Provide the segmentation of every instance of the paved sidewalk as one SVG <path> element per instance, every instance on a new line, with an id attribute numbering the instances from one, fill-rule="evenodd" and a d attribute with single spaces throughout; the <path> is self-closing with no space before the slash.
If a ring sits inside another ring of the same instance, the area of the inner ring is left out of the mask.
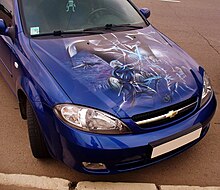
<path id="1" fill-rule="evenodd" d="M 43 177 L 29 175 L 17 174 L 6 174 L 0 173 L 0 190 L 220 190 L 220 187 L 207 187 L 185 186 L 175 186 L 163 185 L 159 185 L 144 183 L 122 183 L 100 182 L 90 182 L 86 181 L 84 182 L 80 182 L 75 186 L 77 187 L 70 187 L 72 186 L 70 181 L 64 179 L 56 178 L 52 178 L 41 176 Z"/>

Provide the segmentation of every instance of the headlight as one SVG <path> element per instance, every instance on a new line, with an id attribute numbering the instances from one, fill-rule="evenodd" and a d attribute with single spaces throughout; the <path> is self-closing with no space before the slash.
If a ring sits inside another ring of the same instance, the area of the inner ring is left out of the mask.
<path id="1" fill-rule="evenodd" d="M 207 73 L 204 73 L 203 80 L 203 89 L 201 101 L 201 108 L 205 103 L 206 105 L 206 103 L 210 98 L 212 94 L 212 89 L 209 77 L 205 74 Z"/>
<path id="2" fill-rule="evenodd" d="M 106 113 L 97 110 L 79 106 L 68 104 L 63 104 L 55 106 L 54 111 L 55 113 L 59 118 L 70 126 L 77 129 L 89 132 L 104 134 L 120 134 L 129 133 L 130 131 L 125 124 L 116 118 Z"/>

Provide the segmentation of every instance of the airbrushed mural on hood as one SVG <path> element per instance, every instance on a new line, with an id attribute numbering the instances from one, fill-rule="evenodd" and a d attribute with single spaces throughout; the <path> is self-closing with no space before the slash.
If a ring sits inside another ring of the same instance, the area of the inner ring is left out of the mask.
<path id="1" fill-rule="evenodd" d="M 153 32 L 150 33 L 132 32 L 130 33 L 120 33 L 100 35 L 97 39 L 89 40 L 78 40 L 67 46 L 67 50 L 70 57 L 71 57 L 72 67 L 75 76 L 79 77 L 80 81 L 87 86 L 94 92 L 101 91 L 112 98 L 117 96 L 119 109 L 135 106 L 136 104 L 141 105 L 141 102 L 146 102 L 147 99 L 150 105 L 144 105 L 147 106 L 152 107 L 152 100 L 167 103 L 169 103 L 175 100 L 180 100 L 182 95 L 187 93 L 187 91 L 193 91 L 191 84 L 187 76 L 191 75 L 189 68 L 185 67 L 183 62 L 178 55 L 169 56 L 170 45 L 161 38 L 161 41 L 155 39 L 159 39 L 157 33 Z"/>

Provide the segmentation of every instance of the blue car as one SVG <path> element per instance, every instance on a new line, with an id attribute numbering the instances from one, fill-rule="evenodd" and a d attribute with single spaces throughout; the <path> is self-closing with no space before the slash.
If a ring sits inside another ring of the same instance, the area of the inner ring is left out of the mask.
<path id="1" fill-rule="evenodd" d="M 209 129 L 211 120 L 216 110 L 216 99 L 209 78 L 202 67 L 197 64 L 194 60 L 177 45 L 150 24 L 147 19 L 150 15 L 149 9 L 145 8 L 140 10 L 129 0 L 37 0 L 0 0 L 0 72 L 17 98 L 22 118 L 27 120 L 31 149 L 34 157 L 38 159 L 52 157 L 79 171 L 92 174 L 111 174 L 133 170 L 153 164 L 178 154 L 195 144 L 203 138 Z"/>

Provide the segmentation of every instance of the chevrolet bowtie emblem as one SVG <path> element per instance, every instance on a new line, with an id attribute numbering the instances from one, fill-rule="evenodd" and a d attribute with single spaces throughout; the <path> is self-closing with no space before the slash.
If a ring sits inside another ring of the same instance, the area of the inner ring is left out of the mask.
<path id="1" fill-rule="evenodd" d="M 175 117 L 178 113 L 178 111 L 172 111 L 174 110 L 170 111 L 169 111 L 167 115 L 166 113 L 166 118 L 171 118 Z"/>

